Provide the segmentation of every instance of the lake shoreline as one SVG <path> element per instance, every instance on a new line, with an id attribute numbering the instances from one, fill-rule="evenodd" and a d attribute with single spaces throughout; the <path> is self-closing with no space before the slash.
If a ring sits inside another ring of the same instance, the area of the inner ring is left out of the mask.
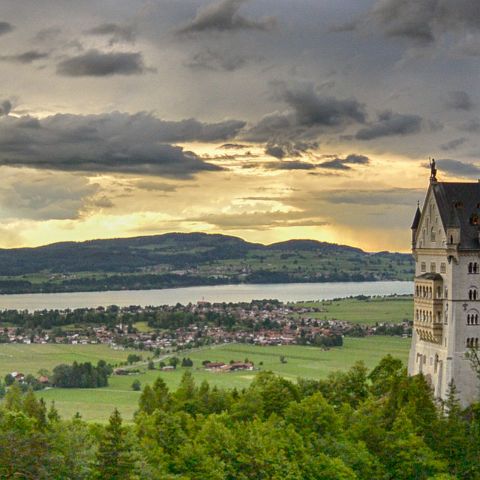
<path id="1" fill-rule="evenodd" d="M 361 295 L 372 296 L 400 295 L 413 293 L 413 283 L 404 281 L 377 281 L 373 282 L 332 282 L 310 283 L 266 284 L 245 284 L 185 287 L 169 289 L 131 290 L 121 290 L 86 292 L 40 293 L 26 294 L 5 294 L 0 296 L 0 309 L 35 310 L 87 308 L 112 305 L 124 306 L 137 305 L 143 306 L 158 305 L 169 305 L 195 303 L 202 301 L 214 303 L 230 303 L 249 302 L 253 300 L 278 300 L 284 302 L 290 302 L 316 300 L 329 300 Z"/>

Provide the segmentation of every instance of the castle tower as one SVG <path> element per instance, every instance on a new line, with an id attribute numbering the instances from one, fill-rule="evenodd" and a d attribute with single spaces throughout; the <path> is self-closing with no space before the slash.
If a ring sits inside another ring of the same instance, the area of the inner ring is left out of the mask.
<path id="1" fill-rule="evenodd" d="M 447 397 L 449 383 L 453 380 L 458 389 L 461 403 L 466 406 L 479 398 L 480 392 L 476 375 L 464 355 L 470 346 L 479 347 L 480 337 L 480 245 L 479 241 L 480 225 L 480 183 L 454 183 L 437 181 L 435 164 L 432 160 L 430 183 L 422 210 L 418 206 L 412 226 L 412 249 L 415 260 L 414 309 L 414 325 L 408 367 L 409 374 L 414 375 L 422 372 L 433 387 L 435 396 L 443 399 Z"/>

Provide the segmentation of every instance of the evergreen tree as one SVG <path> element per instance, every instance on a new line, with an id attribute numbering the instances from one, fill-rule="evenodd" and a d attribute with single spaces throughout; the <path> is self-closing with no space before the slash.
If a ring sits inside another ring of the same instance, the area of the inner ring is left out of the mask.
<path id="1" fill-rule="evenodd" d="M 129 446 L 126 441 L 126 436 L 119 411 L 115 409 L 110 418 L 109 423 L 105 428 L 102 436 L 100 439 L 98 449 L 96 456 L 96 472 L 98 480 L 124 480 L 132 478 L 132 474 L 134 467 L 134 463 Z"/>

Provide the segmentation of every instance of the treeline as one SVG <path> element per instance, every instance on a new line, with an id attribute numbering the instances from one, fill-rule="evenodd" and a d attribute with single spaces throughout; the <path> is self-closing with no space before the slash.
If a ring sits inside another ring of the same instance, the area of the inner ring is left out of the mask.
<path id="1" fill-rule="evenodd" d="M 188 370 L 175 391 L 170 391 L 161 378 L 143 390 L 133 424 L 125 427 L 117 410 L 106 426 L 86 424 L 77 416 L 71 420 L 61 420 L 54 407 L 49 408 L 31 392 L 23 396 L 16 386 L 11 387 L 0 407 L 0 478 L 139 480 L 284 480 L 480 480 L 480 403 L 462 412 L 452 383 L 447 401 L 440 404 L 434 401 L 431 389 L 423 376 L 408 377 L 401 361 L 387 356 L 370 373 L 361 362 L 345 372 L 338 372 L 321 381 L 300 379 L 295 383 L 268 372 L 258 374 L 249 387 L 242 390 L 225 390 L 210 386 L 206 381 L 197 385 Z"/>
<path id="2" fill-rule="evenodd" d="M 14 310 L 0 310 L 0 324 L 4 323 L 28 330 L 40 329 L 47 330 L 68 325 L 102 325 L 112 328 L 121 322 L 128 329 L 132 330 L 135 322 L 147 322 L 150 327 L 157 329 L 171 329 L 184 328 L 197 323 L 204 323 L 214 324 L 218 326 L 232 327 L 237 323 L 236 318 L 226 312 L 222 313 L 210 311 L 200 315 L 189 311 L 180 306 L 168 308 L 160 307 L 150 307 L 145 310 L 135 306 L 121 309 L 117 306 L 110 306 L 106 308 L 82 308 L 71 310 L 42 310 L 33 312 Z M 59 330 L 55 334 L 61 337 L 63 333 Z M 0 329 L 0 344 L 2 340 L 3 333 Z"/>
<path id="3" fill-rule="evenodd" d="M 234 284 L 257 284 L 331 282 L 351 282 L 374 281 L 378 280 L 378 275 L 370 273 L 331 272 L 327 274 L 313 275 L 303 271 L 297 274 L 283 272 L 262 270 L 249 274 L 240 276 L 232 275 L 225 277 L 205 276 L 189 274 L 118 274 L 101 277 L 83 277 L 70 279 L 36 282 L 32 282 L 26 279 L 0 279 L 0 294 L 43 293 L 59 293 L 85 291 L 140 290 L 190 287 L 195 286 L 208 286 Z M 397 280 L 396 273 L 382 272 L 382 280 Z"/>
<path id="4" fill-rule="evenodd" d="M 75 362 L 71 365 L 62 364 L 54 367 L 52 377 L 50 380 L 53 386 L 61 388 L 98 388 L 108 386 L 108 378 L 112 373 L 113 368 L 101 359 L 97 364 L 97 366 L 93 366 L 90 362 L 80 363 Z"/>

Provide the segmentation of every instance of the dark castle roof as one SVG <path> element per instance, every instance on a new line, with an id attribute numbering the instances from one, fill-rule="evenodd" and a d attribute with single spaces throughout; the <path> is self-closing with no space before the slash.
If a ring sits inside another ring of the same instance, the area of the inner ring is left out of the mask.
<path id="1" fill-rule="evenodd" d="M 420 222 L 421 216 L 421 212 L 419 206 L 417 206 L 417 208 L 413 222 L 411 228 L 413 230 L 418 228 Z"/>
<path id="2" fill-rule="evenodd" d="M 460 228 L 460 234 L 461 242 L 458 248 L 465 249 L 479 249 L 479 241 L 478 237 L 479 233 L 480 201 L 480 183 L 438 182 L 432 182 L 431 187 L 437 203 L 444 228 Z M 474 220 L 476 215 L 477 220 Z"/>

